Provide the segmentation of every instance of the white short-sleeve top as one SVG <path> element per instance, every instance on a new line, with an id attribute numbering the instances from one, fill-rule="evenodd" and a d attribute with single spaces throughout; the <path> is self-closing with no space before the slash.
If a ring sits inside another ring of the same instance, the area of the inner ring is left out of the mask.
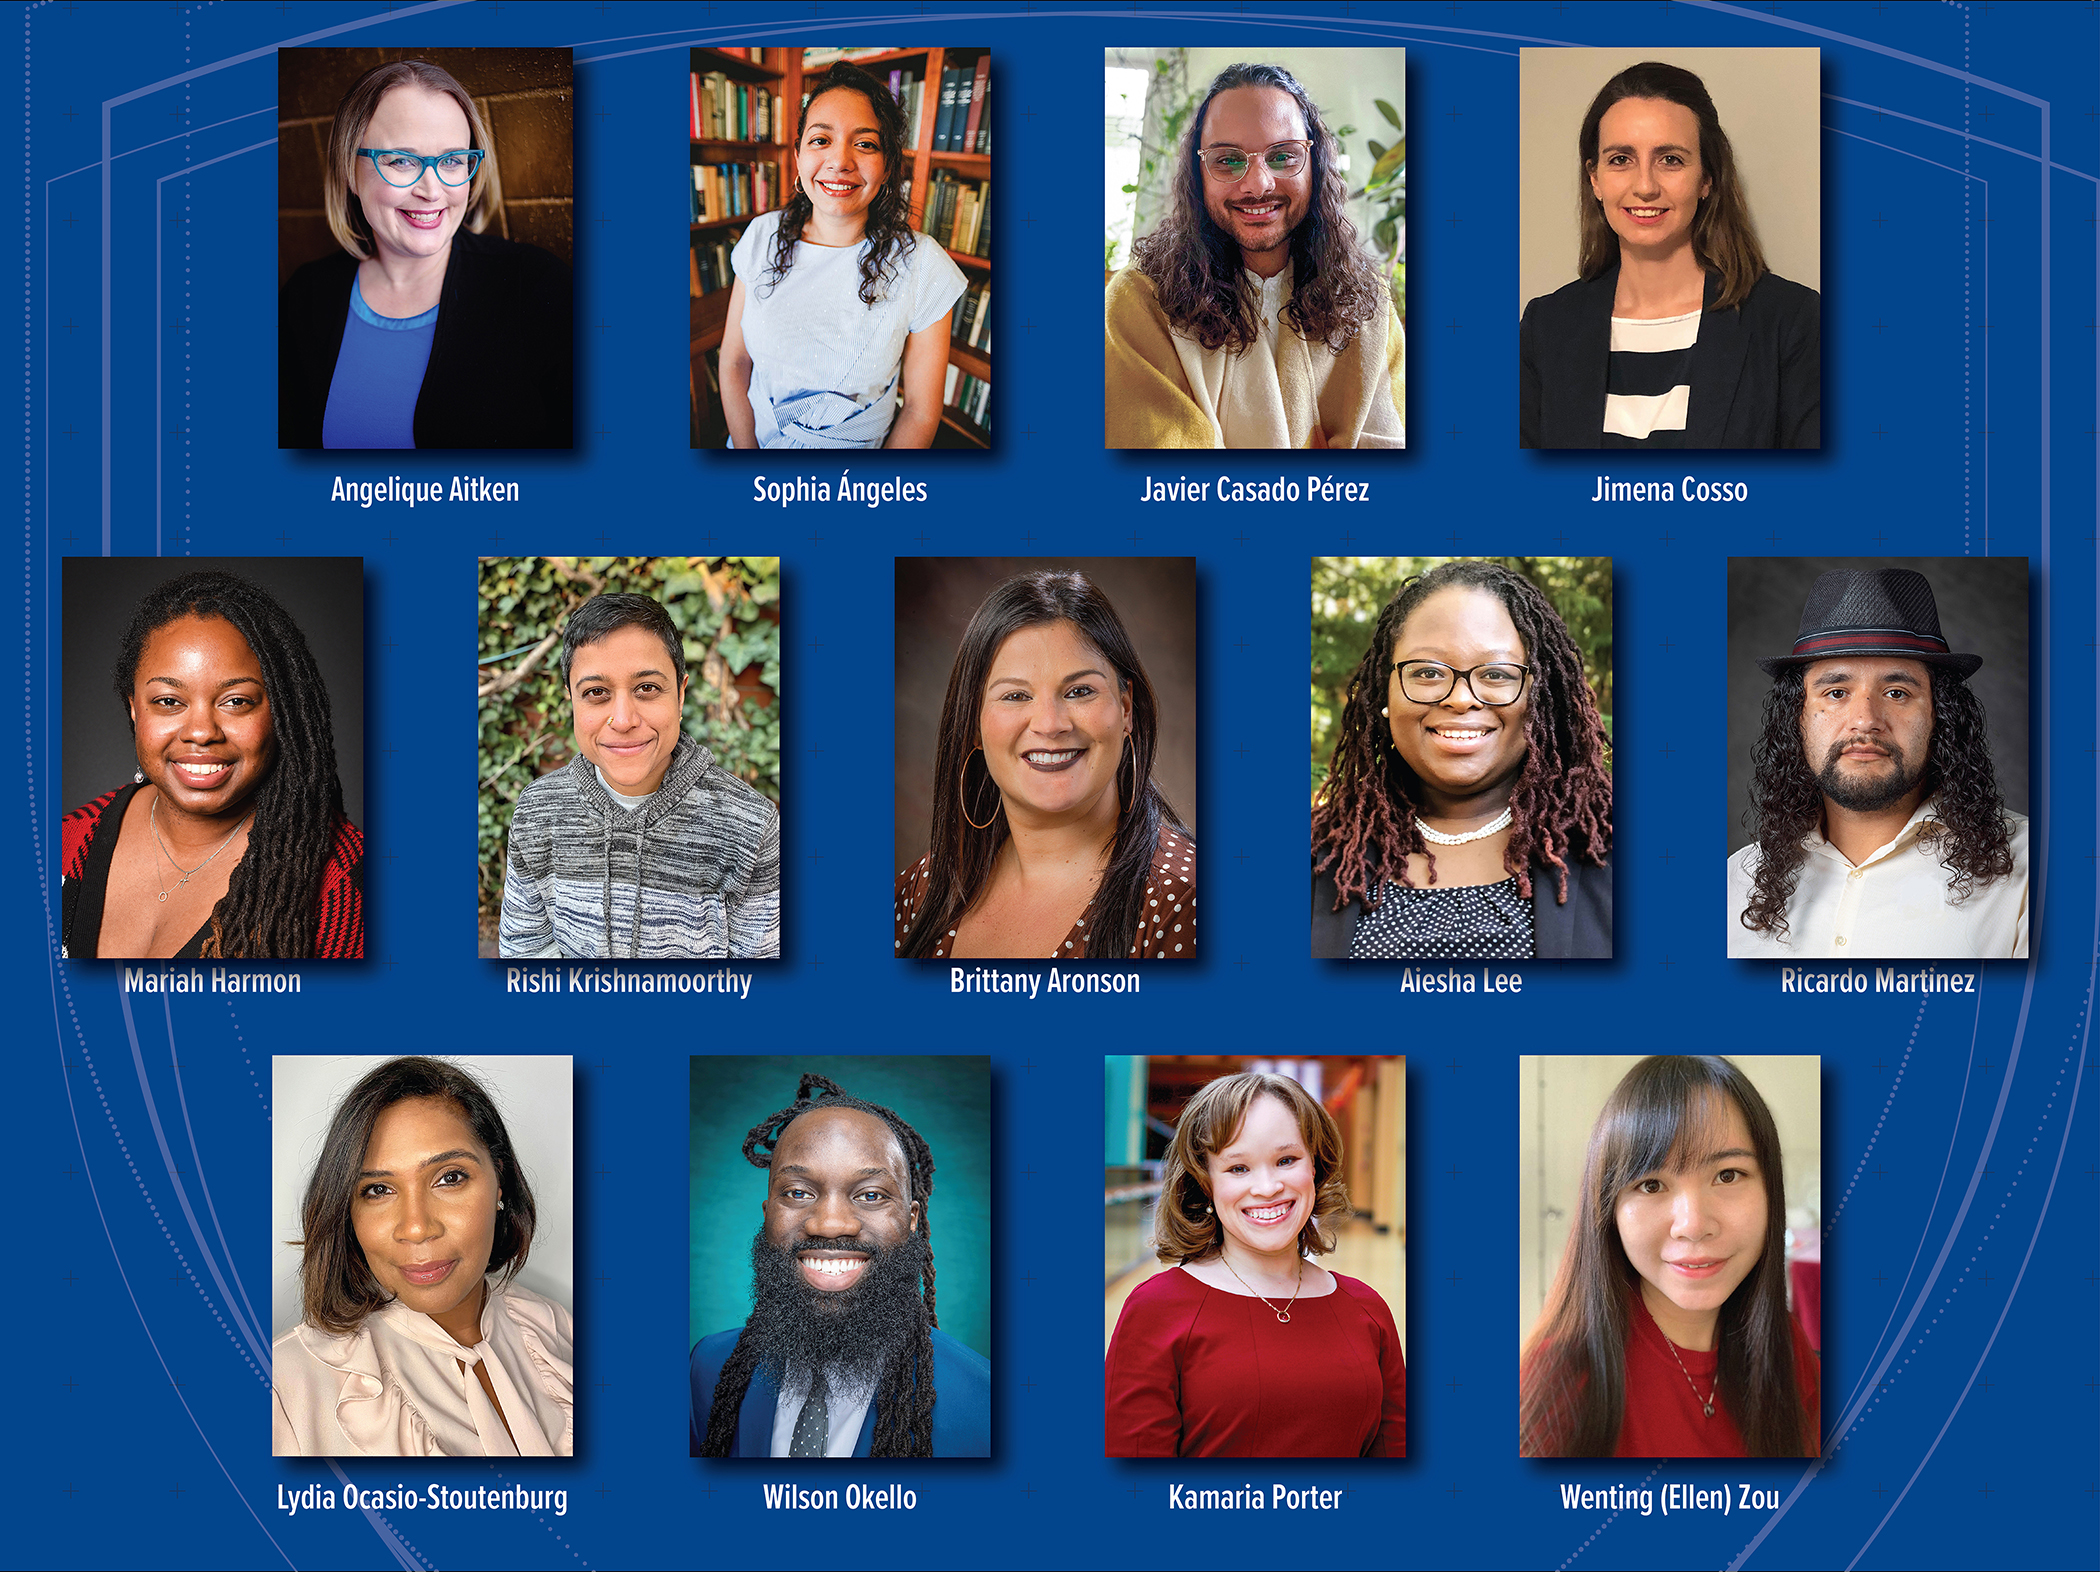
<path id="1" fill-rule="evenodd" d="M 777 211 L 754 219 L 731 253 L 732 268 L 745 289 L 741 333 L 753 366 L 749 390 L 760 448 L 879 449 L 894 419 L 906 337 L 941 322 L 967 287 L 961 270 L 937 242 L 915 232 L 910 253 L 894 260 L 896 271 L 883 298 L 872 308 L 860 298 L 860 260 L 869 242 L 845 248 L 796 243 L 789 272 L 776 283 L 769 278 L 780 217 Z"/>
<path id="2" fill-rule="evenodd" d="M 273 1454 L 280 1456 L 573 1456 L 574 1328 L 569 1310 L 513 1283 L 500 1288 L 490 1280 L 481 1318 L 479 1343 L 463 1348 L 430 1317 L 393 1302 L 367 1316 L 354 1333 L 338 1336 L 303 1323 L 276 1339 L 273 1348 Z M 473 1372 L 476 1363 L 485 1366 L 502 1409 L 499 1417 Z"/>

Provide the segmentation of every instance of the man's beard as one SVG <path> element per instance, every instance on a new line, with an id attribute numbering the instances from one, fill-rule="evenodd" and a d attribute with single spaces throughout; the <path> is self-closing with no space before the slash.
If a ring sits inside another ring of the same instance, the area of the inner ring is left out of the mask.
<path id="1" fill-rule="evenodd" d="M 931 1255 L 923 1234 L 911 1231 L 891 1247 L 878 1248 L 865 1239 L 819 1239 L 796 1237 L 785 1250 L 772 1242 L 761 1228 L 752 1245 L 754 1309 L 744 1332 L 762 1368 L 780 1385 L 792 1373 L 824 1367 L 832 1391 L 865 1391 L 874 1388 L 891 1362 L 908 1349 L 928 1321 L 920 1285 Z M 841 1290 L 820 1290 L 804 1280 L 794 1257 L 797 1250 L 854 1251 L 870 1257 L 858 1283 Z"/>
<path id="2" fill-rule="evenodd" d="M 1840 756 L 1845 748 L 1857 745 L 1856 740 L 1834 743 L 1817 778 L 1820 789 L 1829 800 L 1850 811 L 1868 813 L 1877 812 L 1896 804 L 1920 785 L 1928 767 L 1921 759 L 1913 769 L 1899 746 L 1886 742 L 1874 744 L 1885 750 L 1895 769 L 1863 780 L 1842 774 Z"/>

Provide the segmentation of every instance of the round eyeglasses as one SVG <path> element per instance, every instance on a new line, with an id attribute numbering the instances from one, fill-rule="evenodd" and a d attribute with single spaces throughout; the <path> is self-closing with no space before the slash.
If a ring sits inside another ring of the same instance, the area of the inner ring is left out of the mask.
<path id="1" fill-rule="evenodd" d="M 455 150 L 435 155 L 419 155 L 405 150 L 360 148 L 356 154 L 370 159 L 381 178 L 390 185 L 399 188 L 411 187 L 420 180 L 425 169 L 434 169 L 441 184 L 452 187 L 463 185 L 472 179 L 485 155 L 482 149 Z"/>
<path id="2" fill-rule="evenodd" d="M 1440 703 L 1451 695 L 1460 679 L 1464 679 L 1471 694 L 1485 707 L 1504 707 L 1516 702 L 1524 693 L 1532 668 L 1519 662 L 1495 662 L 1460 671 L 1437 662 L 1416 660 L 1396 662 L 1393 668 L 1399 675 L 1402 693 L 1409 701 L 1426 705 Z"/>
<path id="3" fill-rule="evenodd" d="M 1233 183 L 1243 179 L 1257 159 L 1267 173 L 1277 179 L 1291 178 L 1304 170 L 1309 160 L 1310 143 L 1302 139 L 1276 143 L 1255 153 L 1232 146 L 1216 146 L 1199 149 L 1197 155 L 1210 179 L 1218 183 Z"/>

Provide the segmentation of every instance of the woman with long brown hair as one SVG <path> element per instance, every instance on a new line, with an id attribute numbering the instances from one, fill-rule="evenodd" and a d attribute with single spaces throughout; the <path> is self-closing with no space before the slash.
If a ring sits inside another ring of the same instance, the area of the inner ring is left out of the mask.
<path id="1" fill-rule="evenodd" d="M 1784 1177 L 1777 1124 L 1760 1093 L 1738 1066 L 1721 1057 L 1654 1056 L 1635 1064 L 1608 1098 L 1591 1134 L 1569 1238 L 1543 1314 L 1525 1347 L 1521 1376 L 1520 1452 L 1532 1457 L 1813 1457 L 1819 1455 L 1819 1360 L 1787 1308 Z"/>
<path id="2" fill-rule="evenodd" d="M 1012 577 L 995 588 L 973 614 L 956 656 L 942 709 L 935 762 L 931 850 L 897 876 L 895 954 L 904 958 L 1194 959 L 1196 947 L 1196 876 L 1193 839 L 1153 778 L 1159 730 L 1158 701 L 1137 651 L 1106 595 L 1082 573 L 1040 570 Z"/>
<path id="3" fill-rule="evenodd" d="M 755 219 L 731 251 L 735 279 L 727 311 L 721 357 L 724 406 L 732 448 L 930 448 L 939 423 L 948 355 L 950 311 L 967 286 L 961 271 L 936 241 L 913 230 L 904 180 L 909 167 L 902 110 L 886 85 L 858 67 L 841 62 L 809 83 L 796 141 L 796 187 L 783 209 Z"/>
<path id="4" fill-rule="evenodd" d="M 1696 74 L 1666 63 L 1644 62 L 1612 76 L 1591 103 L 1578 135 L 1580 240 L 1577 281 L 1527 304 L 1520 331 L 1520 443 L 1530 448 L 1820 448 L 1820 296 L 1771 272 L 1758 241 L 1734 152 L 1708 90 Z"/>

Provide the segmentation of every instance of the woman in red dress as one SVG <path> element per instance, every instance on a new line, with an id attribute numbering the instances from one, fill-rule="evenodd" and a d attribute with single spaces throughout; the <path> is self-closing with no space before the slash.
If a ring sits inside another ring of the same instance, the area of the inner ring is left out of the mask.
<path id="1" fill-rule="evenodd" d="M 1264 1458 L 1405 1455 L 1406 1374 L 1399 1332 L 1389 1307 L 1369 1284 L 1324 1269 L 1313 1258 L 1335 1248 L 1330 1220 L 1348 1211 L 1339 1128 L 1327 1110 L 1293 1079 L 1246 1072 L 1210 1082 L 1192 1099 L 1181 1117 L 1165 1164 L 1155 1240 L 1160 1258 L 1176 1264 L 1138 1287 L 1125 1303 L 1106 1361 L 1106 1454 L 1110 1456 Z"/>

